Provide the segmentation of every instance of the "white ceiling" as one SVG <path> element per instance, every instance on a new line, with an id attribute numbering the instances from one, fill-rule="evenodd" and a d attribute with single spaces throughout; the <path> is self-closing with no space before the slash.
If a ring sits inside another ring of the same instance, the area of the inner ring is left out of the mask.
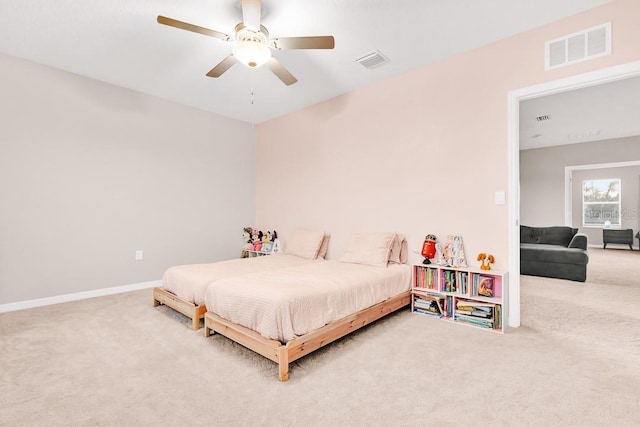
<path id="1" fill-rule="evenodd" d="M 275 51 L 274 56 L 299 80 L 287 88 L 265 67 L 252 70 L 237 63 L 219 79 L 205 77 L 208 71 L 231 52 L 232 43 L 158 24 L 155 17 L 162 15 L 233 35 L 234 26 L 243 19 L 238 0 L 0 0 L 0 52 L 251 123 L 259 123 L 373 83 L 603 4 L 609 0 L 264 0 L 262 24 L 269 30 L 271 37 L 335 35 L 335 50 L 317 50 Z M 377 49 L 390 59 L 390 63 L 372 70 L 366 69 L 354 60 Z"/>
<path id="2" fill-rule="evenodd" d="M 520 149 L 530 149 L 626 137 L 640 135 L 640 76 L 613 82 L 565 92 L 520 102 Z M 549 116 L 548 120 L 536 120 L 542 116 Z"/>

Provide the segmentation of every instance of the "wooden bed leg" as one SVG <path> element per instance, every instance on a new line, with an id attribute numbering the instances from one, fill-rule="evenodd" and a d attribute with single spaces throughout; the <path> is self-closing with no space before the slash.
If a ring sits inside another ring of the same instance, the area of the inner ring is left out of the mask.
<path id="1" fill-rule="evenodd" d="M 198 330 L 200 327 L 200 318 L 196 315 L 194 315 L 192 319 L 192 330 Z"/>
<path id="2" fill-rule="evenodd" d="M 288 380 L 289 377 L 288 373 L 289 365 L 289 360 L 288 347 L 282 345 L 278 350 L 279 375 L 279 380 L 284 382 Z"/>
<path id="3" fill-rule="evenodd" d="M 160 305 L 159 301 L 154 297 L 153 302 L 153 307 L 156 307 Z"/>
<path id="4" fill-rule="evenodd" d="M 211 329 L 207 327 L 206 322 L 205 320 L 204 332 L 204 336 L 205 338 L 210 336 L 211 334 Z"/>

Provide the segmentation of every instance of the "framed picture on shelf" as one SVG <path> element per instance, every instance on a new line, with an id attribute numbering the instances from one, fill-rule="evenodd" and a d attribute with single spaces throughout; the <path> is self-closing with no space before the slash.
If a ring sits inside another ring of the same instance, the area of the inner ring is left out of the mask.
<path id="1" fill-rule="evenodd" d="M 478 280 L 478 295 L 488 297 L 494 297 L 494 278 L 489 276 L 480 276 Z"/>

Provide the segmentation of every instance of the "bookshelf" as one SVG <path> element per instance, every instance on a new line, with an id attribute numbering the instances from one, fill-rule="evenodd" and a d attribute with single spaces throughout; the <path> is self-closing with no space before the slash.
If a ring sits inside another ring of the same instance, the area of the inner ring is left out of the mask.
<path id="1" fill-rule="evenodd" d="M 260 251 L 251 250 L 247 250 L 248 257 L 253 257 L 269 255 L 276 253 L 272 250 L 268 251 L 264 251 L 260 250 Z"/>
<path id="2" fill-rule="evenodd" d="M 413 313 L 500 333 L 504 333 L 507 327 L 508 273 L 494 270 L 482 270 L 478 268 L 458 267 L 451 267 L 432 264 L 413 264 L 411 303 L 411 309 Z"/>

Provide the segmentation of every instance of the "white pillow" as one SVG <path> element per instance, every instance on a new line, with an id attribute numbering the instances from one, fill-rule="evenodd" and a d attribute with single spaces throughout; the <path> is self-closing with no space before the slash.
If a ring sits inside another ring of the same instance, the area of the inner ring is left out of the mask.
<path id="1" fill-rule="evenodd" d="M 388 263 L 392 246 L 396 238 L 396 233 L 357 233 L 352 238 L 346 253 L 340 259 L 341 262 L 346 262 L 377 266 L 381 266 L 386 267 Z"/>
<path id="2" fill-rule="evenodd" d="M 310 259 L 317 259 L 319 251 L 324 238 L 324 232 L 299 228 L 294 230 L 292 236 L 288 241 L 284 253 Z"/>
<path id="3" fill-rule="evenodd" d="M 403 238 L 399 235 L 395 235 L 393 240 L 391 248 L 388 262 L 393 264 L 397 264 L 401 263 L 400 260 L 400 256 Z"/>
<path id="4" fill-rule="evenodd" d="M 330 237 L 330 234 L 325 234 L 318 253 L 318 258 L 320 258 L 325 259 L 328 248 L 329 241 Z"/>

